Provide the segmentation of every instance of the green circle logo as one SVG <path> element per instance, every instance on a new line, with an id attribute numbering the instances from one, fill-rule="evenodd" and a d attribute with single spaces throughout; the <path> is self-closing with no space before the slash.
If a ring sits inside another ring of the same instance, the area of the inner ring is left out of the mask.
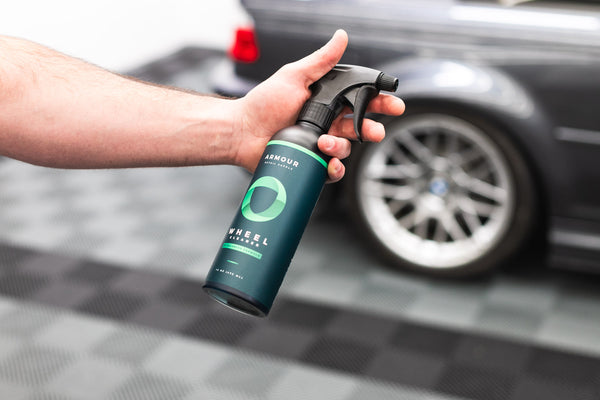
<path id="1" fill-rule="evenodd" d="M 243 216 L 249 220 L 256 222 L 265 222 L 273 219 L 280 215 L 284 208 L 286 203 L 287 197 L 285 188 L 279 180 L 270 176 L 265 176 L 256 180 L 249 188 L 242 202 L 241 211 Z M 276 192 L 276 197 L 272 204 L 263 211 L 258 213 L 254 212 L 251 207 L 251 201 L 254 190 L 261 187 L 267 188 Z"/>

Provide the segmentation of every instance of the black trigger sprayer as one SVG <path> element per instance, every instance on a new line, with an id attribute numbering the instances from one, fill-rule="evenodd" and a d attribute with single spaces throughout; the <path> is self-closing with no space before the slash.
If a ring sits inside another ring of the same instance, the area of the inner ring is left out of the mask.
<path id="1" fill-rule="evenodd" d="M 217 301 L 229 307 L 246 314 L 263 317 L 268 314 L 326 180 L 329 157 L 319 151 L 317 141 L 320 135 L 327 133 L 334 119 L 341 113 L 345 106 L 350 106 L 353 110 L 354 127 L 358 140 L 362 141 L 362 124 L 369 102 L 377 96 L 380 90 L 395 92 L 399 79 L 376 70 L 360 66 L 339 64 L 311 86 L 312 95 L 302 108 L 295 125 L 281 130 L 272 137 L 264 152 L 235 217 L 224 239 L 206 279 L 204 290 Z"/>

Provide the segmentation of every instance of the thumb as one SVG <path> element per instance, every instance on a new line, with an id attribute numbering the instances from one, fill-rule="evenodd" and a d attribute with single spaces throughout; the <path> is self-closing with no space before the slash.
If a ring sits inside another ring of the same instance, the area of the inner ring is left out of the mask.
<path id="1" fill-rule="evenodd" d="M 319 79 L 332 69 L 340 60 L 348 44 L 348 35 L 344 30 L 340 29 L 334 33 L 332 38 L 322 47 L 311 54 L 293 63 L 293 65 L 297 71 L 306 82 L 307 87 L 311 84 Z"/>

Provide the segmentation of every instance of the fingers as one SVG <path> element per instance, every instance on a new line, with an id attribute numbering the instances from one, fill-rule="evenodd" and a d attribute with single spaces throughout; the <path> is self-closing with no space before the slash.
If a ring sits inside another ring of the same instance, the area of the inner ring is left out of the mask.
<path id="1" fill-rule="evenodd" d="M 400 98 L 387 94 L 380 94 L 370 102 L 367 112 L 382 114 L 394 116 L 400 116 L 405 110 L 405 104 Z M 334 122 L 329 132 L 330 134 L 350 139 L 351 140 L 356 140 L 357 136 L 354 129 L 353 119 L 348 117 L 343 117 L 351 112 L 350 108 L 346 108 Z M 363 120 L 362 131 L 362 140 L 376 142 L 383 140 L 385 133 L 385 127 L 380 123 L 367 118 Z"/>
<path id="2" fill-rule="evenodd" d="M 331 183 L 341 180 L 345 172 L 345 167 L 340 160 L 349 156 L 351 149 L 351 143 L 346 139 L 329 135 L 321 135 L 318 140 L 318 144 L 319 150 L 332 157 L 328 164 L 328 182 Z"/>
<path id="3" fill-rule="evenodd" d="M 380 142 L 385 136 L 385 129 L 382 123 L 369 119 L 364 119 L 362 127 L 362 141 Z M 328 134 L 352 140 L 358 140 L 354 128 L 353 118 L 341 118 L 335 122 Z"/>
<path id="4" fill-rule="evenodd" d="M 332 69 L 340 60 L 348 44 L 348 34 L 342 29 L 336 31 L 331 39 L 321 48 L 309 55 L 289 65 L 293 69 L 300 74 L 304 81 L 306 87 L 319 79 Z"/>
<path id="5" fill-rule="evenodd" d="M 337 158 L 332 158 L 328 165 L 328 176 L 327 183 L 333 183 L 341 180 L 345 173 L 345 167 L 341 161 Z"/>
<path id="6" fill-rule="evenodd" d="M 399 98 L 393 95 L 389 94 L 380 94 L 371 101 L 367 110 L 368 112 L 377 113 L 395 116 L 401 115 L 405 110 L 405 105 L 403 101 Z"/>
<path id="7" fill-rule="evenodd" d="M 349 156 L 351 151 L 351 144 L 349 140 L 339 137 L 328 135 L 321 135 L 318 140 L 318 145 L 319 149 L 325 154 L 332 157 L 343 159 Z"/>

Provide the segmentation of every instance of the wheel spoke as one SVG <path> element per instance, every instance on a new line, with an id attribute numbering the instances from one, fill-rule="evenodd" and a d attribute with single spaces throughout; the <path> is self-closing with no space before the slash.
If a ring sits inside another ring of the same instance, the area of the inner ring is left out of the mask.
<path id="1" fill-rule="evenodd" d="M 402 136 L 403 141 L 402 142 L 407 148 L 419 161 L 427 163 L 431 161 L 434 157 L 430 149 L 414 137 L 410 131 L 405 131 L 408 133 Z"/>
<path id="2" fill-rule="evenodd" d="M 473 193 L 487 199 L 492 200 L 499 204 L 503 204 L 507 198 L 507 193 L 505 189 L 494 185 L 480 179 L 472 177 L 463 172 L 459 174 L 455 174 L 454 178 L 457 183 L 464 188 Z"/>
<path id="3" fill-rule="evenodd" d="M 446 135 L 447 139 L 446 144 L 446 156 L 449 157 L 459 154 L 459 142 L 458 137 L 459 136 L 454 133 L 450 133 Z"/>
<path id="4" fill-rule="evenodd" d="M 428 221 L 429 220 L 425 219 L 415 225 L 415 234 L 421 238 L 421 239 L 426 240 L 427 238 L 427 229 Z"/>
<path id="5" fill-rule="evenodd" d="M 467 165 L 472 162 L 481 157 L 482 155 L 479 149 L 471 147 L 468 147 L 463 150 L 454 154 L 452 158 L 457 166 L 462 166 Z"/>
<path id="6" fill-rule="evenodd" d="M 388 203 L 388 205 L 391 215 L 395 215 L 410 203 L 408 201 L 393 199 Z"/>
<path id="7" fill-rule="evenodd" d="M 481 196 L 495 201 L 500 204 L 504 203 L 506 199 L 506 190 L 479 179 L 471 178 L 469 185 L 469 189 L 473 192 Z"/>
<path id="8" fill-rule="evenodd" d="M 407 201 L 413 199 L 417 194 L 416 190 L 412 187 L 408 186 L 402 186 L 395 184 L 389 184 L 381 182 L 375 181 L 368 181 L 364 187 L 365 193 L 371 196 L 382 197 L 397 200 L 403 201 Z"/>
<path id="9" fill-rule="evenodd" d="M 433 237 L 433 240 L 437 242 L 442 242 L 446 241 L 447 235 L 447 233 L 443 225 L 439 220 L 440 219 L 436 219 L 436 225 Z"/>
<path id="10" fill-rule="evenodd" d="M 475 200 L 467 196 L 462 196 L 458 202 L 458 206 L 460 210 L 468 214 L 475 216 L 479 216 L 489 218 L 497 210 L 497 206 L 484 202 Z"/>
<path id="11" fill-rule="evenodd" d="M 439 135 L 435 133 L 431 133 L 426 136 L 426 137 L 424 141 L 424 145 L 428 148 L 429 152 L 434 156 L 438 154 L 439 142 Z"/>
<path id="12" fill-rule="evenodd" d="M 440 220 L 443 224 L 446 230 L 453 240 L 456 241 L 466 239 L 466 235 L 465 233 L 453 214 L 448 212 L 444 212 Z"/>
<path id="13" fill-rule="evenodd" d="M 472 235 L 473 234 L 479 230 L 483 225 L 483 224 L 480 219 L 475 216 L 475 215 L 468 213 L 462 213 L 461 215 L 467 226 Z"/>
<path id="14" fill-rule="evenodd" d="M 395 145 L 388 154 L 394 163 L 404 165 L 413 164 L 413 163 L 406 155 L 402 149 L 400 145 Z"/>
<path id="15" fill-rule="evenodd" d="M 398 220 L 398 222 L 401 226 L 407 230 L 411 230 L 415 225 L 416 216 L 416 212 L 417 211 L 413 210 Z"/>
<path id="16" fill-rule="evenodd" d="M 420 176 L 422 172 L 422 168 L 415 164 L 411 164 L 407 165 L 401 164 L 403 165 L 386 165 L 382 168 L 376 171 L 372 170 L 367 172 L 366 177 L 369 179 L 397 179 L 416 178 Z"/>
<path id="17" fill-rule="evenodd" d="M 482 163 L 482 164 L 471 170 L 470 169 L 468 173 L 471 177 L 479 179 L 485 179 L 489 176 L 493 174 L 493 171 L 487 163 Z"/>

